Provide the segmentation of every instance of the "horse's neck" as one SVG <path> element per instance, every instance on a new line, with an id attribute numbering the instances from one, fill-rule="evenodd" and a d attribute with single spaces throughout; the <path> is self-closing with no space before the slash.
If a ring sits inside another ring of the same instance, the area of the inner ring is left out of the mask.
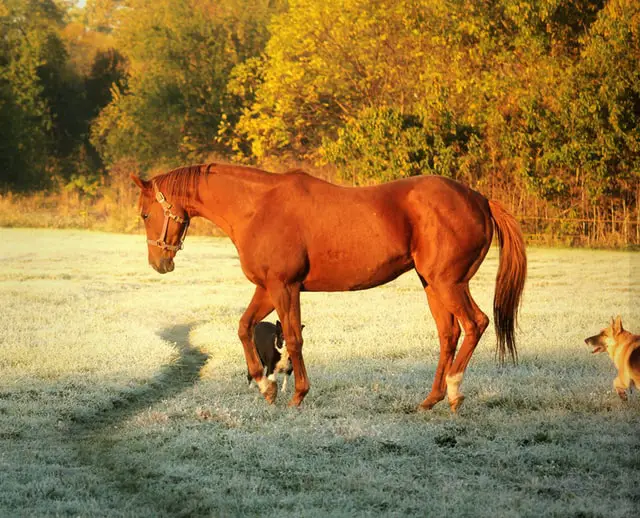
<path id="1" fill-rule="evenodd" d="M 214 173 L 204 177 L 200 182 L 197 197 L 198 201 L 196 209 L 197 215 L 204 217 L 217 225 L 233 240 L 239 228 L 243 222 L 247 221 L 253 212 L 258 199 L 262 197 L 273 181 L 273 177 L 264 172 L 264 176 L 257 174 Z"/>

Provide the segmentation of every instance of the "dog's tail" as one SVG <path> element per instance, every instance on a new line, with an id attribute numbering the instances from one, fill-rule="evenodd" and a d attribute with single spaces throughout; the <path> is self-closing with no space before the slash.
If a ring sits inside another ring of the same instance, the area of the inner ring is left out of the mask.
<path id="1" fill-rule="evenodd" d="M 517 362 L 517 352 L 515 340 L 515 329 L 517 321 L 517 315 L 525 282 L 527 270 L 527 260 L 523 235 L 515 218 L 505 210 L 502 205 L 494 201 L 488 201 L 500 249 L 500 254 L 493 308 L 495 326 L 497 337 L 497 356 L 502 364 L 508 351 L 513 361 Z"/>

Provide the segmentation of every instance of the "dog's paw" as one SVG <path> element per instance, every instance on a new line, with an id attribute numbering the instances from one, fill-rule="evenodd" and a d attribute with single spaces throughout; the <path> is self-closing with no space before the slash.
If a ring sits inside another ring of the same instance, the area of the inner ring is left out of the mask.
<path id="1" fill-rule="evenodd" d="M 622 401 L 626 401 L 628 400 L 628 396 L 625 390 L 619 389 L 615 390 Z"/>
<path id="2" fill-rule="evenodd" d="M 269 404 L 274 404 L 277 396 L 277 383 L 264 377 L 259 381 L 257 382 L 261 393 Z"/>

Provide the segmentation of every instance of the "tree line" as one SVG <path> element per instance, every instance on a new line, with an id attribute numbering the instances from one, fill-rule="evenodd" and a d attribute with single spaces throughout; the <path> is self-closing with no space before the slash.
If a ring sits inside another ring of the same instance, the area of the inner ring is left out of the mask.
<path id="1" fill-rule="evenodd" d="M 418 174 L 437 174 L 459 179 L 490 195 L 504 198 L 518 214 L 535 218 L 550 216 L 536 224 L 575 234 L 625 232 L 626 242 L 640 242 L 640 4 L 633 0 L 223 0 L 88 0 L 82 8 L 66 0 L 0 0 L 0 186 L 6 190 L 28 190 L 71 184 L 90 193 L 106 174 L 134 161 L 142 170 L 199 162 L 212 156 L 250 164 L 297 163 L 332 166 L 339 181 L 358 186 Z"/>

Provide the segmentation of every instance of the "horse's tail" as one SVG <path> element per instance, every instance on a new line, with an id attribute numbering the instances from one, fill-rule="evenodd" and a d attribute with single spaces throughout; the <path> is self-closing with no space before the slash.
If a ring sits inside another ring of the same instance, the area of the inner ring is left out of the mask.
<path id="1" fill-rule="evenodd" d="M 527 269 L 527 260 L 523 235 L 515 218 L 500 204 L 494 201 L 488 201 L 500 249 L 500 254 L 493 308 L 495 326 L 497 337 L 497 354 L 500 362 L 503 363 L 507 350 L 514 362 L 518 360 L 515 339 L 515 329 L 517 321 L 517 315 L 525 282 Z"/>

